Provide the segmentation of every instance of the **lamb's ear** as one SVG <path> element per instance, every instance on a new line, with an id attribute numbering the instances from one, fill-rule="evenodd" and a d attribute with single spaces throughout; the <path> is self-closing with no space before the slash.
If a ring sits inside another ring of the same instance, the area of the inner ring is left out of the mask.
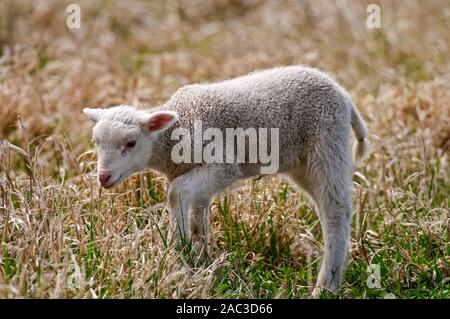
<path id="1" fill-rule="evenodd" d="M 166 130 L 175 123 L 178 119 L 178 115 L 176 112 L 168 111 L 158 111 L 145 116 L 142 121 L 142 127 L 145 132 L 152 133 L 156 133 L 161 132 Z"/>
<path id="2" fill-rule="evenodd" d="M 96 122 L 98 122 L 101 118 L 105 111 L 104 109 L 96 108 L 95 109 L 91 108 L 84 108 L 83 111 L 84 114 L 93 121 Z"/>

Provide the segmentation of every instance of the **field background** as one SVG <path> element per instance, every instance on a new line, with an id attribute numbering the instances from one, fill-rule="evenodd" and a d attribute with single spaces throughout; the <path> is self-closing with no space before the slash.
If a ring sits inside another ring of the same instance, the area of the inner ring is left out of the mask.
<path id="1" fill-rule="evenodd" d="M 193 254 L 176 252 L 168 235 L 168 216 L 163 211 L 167 181 L 150 171 L 135 175 L 116 189 L 99 193 L 95 178 L 96 159 L 91 140 L 91 123 L 81 112 L 82 107 L 106 107 L 123 103 L 151 107 L 163 102 L 178 88 L 189 83 L 222 80 L 258 69 L 281 65 L 306 64 L 329 72 L 348 89 L 369 127 L 372 152 L 368 160 L 354 171 L 354 215 L 351 256 L 344 284 L 338 295 L 323 294 L 324 298 L 382 298 L 389 294 L 398 298 L 450 298 L 449 220 L 450 89 L 450 3 L 446 1 L 381 1 L 382 28 L 370 30 L 366 26 L 368 1 L 263 1 L 259 0 L 165 1 L 46 1 L 0 0 L 0 239 L 0 297 L 149 298 L 205 297 L 307 298 L 315 282 L 322 253 L 322 234 L 312 205 L 278 177 L 244 182 L 238 189 L 219 196 L 212 207 L 211 226 L 212 261 L 200 264 Z M 66 6 L 72 2 L 81 6 L 81 29 L 70 30 L 66 26 Z M 367 286 L 369 264 L 380 266 L 381 288 Z"/>

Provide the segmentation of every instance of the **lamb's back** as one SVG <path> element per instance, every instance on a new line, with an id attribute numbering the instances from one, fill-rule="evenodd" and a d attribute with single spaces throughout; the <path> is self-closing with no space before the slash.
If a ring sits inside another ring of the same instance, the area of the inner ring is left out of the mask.
<path id="1" fill-rule="evenodd" d="M 342 100 L 343 97 L 337 84 L 327 75 L 314 69 L 297 66 L 291 66 L 256 72 L 233 79 L 215 83 L 188 85 L 178 90 L 169 101 L 168 105 L 179 113 L 181 125 L 183 122 L 183 118 L 190 122 L 194 119 L 202 121 L 204 125 L 218 128 L 237 127 L 275 127 L 292 130 L 294 127 L 305 126 L 305 129 L 313 130 L 312 124 L 328 120 L 335 115 L 335 107 L 343 107 L 332 102 Z"/>
<path id="2" fill-rule="evenodd" d="M 279 128 L 279 148 L 281 157 L 293 154 L 307 154 L 322 134 L 329 134 L 335 129 L 349 126 L 342 123 L 351 121 L 348 107 L 346 94 L 340 86 L 326 74 L 314 69 L 298 66 L 291 66 L 259 71 L 243 76 L 221 82 L 204 84 L 194 84 L 180 88 L 163 107 L 179 113 L 179 122 L 172 128 L 183 127 L 192 129 L 194 121 L 201 121 L 204 129 L 211 127 L 218 128 L 223 131 L 227 128 Z"/>

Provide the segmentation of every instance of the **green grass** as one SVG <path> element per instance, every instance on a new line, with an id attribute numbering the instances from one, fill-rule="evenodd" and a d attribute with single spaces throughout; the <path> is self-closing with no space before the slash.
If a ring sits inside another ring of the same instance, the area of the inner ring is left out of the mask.
<path id="1" fill-rule="evenodd" d="M 249 180 L 217 197 L 211 209 L 210 260 L 198 259 L 196 242 L 191 242 L 181 251 L 176 249 L 165 209 L 167 181 L 156 172 L 146 171 L 128 178 L 118 189 L 100 192 L 95 178 L 96 160 L 91 141 L 91 124 L 81 113 L 83 107 L 104 107 L 125 103 L 151 108 L 168 99 L 176 89 L 185 84 L 226 79 L 259 69 L 288 64 L 305 64 L 321 68 L 330 73 L 348 90 L 367 123 L 372 150 L 370 157 L 354 169 L 353 218 L 350 256 L 344 282 L 337 294 L 323 293 L 322 298 L 383 298 L 390 294 L 398 298 L 450 298 L 450 249 L 449 245 L 450 189 L 449 143 L 450 95 L 450 38 L 447 2 L 382 2 L 383 29 L 371 30 L 365 27 L 367 1 L 349 1 L 345 9 L 328 0 L 275 2 L 261 1 L 134 1 L 132 5 L 121 1 L 77 1 L 82 9 L 82 30 L 72 31 L 65 27 L 65 2 L 56 0 L 44 7 L 31 0 L 8 0 L 0 2 L 0 240 L 0 298 L 215 298 L 309 298 L 317 277 L 323 253 L 321 228 L 313 204 L 303 195 L 295 191 L 280 177 Z M 380 288 L 370 288 L 367 283 L 373 264 L 380 268 Z M 21 149 L 12 149 L 4 144 L 5 140 Z"/>

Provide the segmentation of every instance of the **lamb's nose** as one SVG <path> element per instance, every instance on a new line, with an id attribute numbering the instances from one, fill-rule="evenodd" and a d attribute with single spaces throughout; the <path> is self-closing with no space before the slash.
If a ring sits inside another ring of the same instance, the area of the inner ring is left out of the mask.
<path id="1" fill-rule="evenodd" d="M 108 182 L 111 177 L 111 174 L 109 172 L 105 170 L 100 170 L 98 174 L 98 178 L 101 184 L 104 185 Z"/>

